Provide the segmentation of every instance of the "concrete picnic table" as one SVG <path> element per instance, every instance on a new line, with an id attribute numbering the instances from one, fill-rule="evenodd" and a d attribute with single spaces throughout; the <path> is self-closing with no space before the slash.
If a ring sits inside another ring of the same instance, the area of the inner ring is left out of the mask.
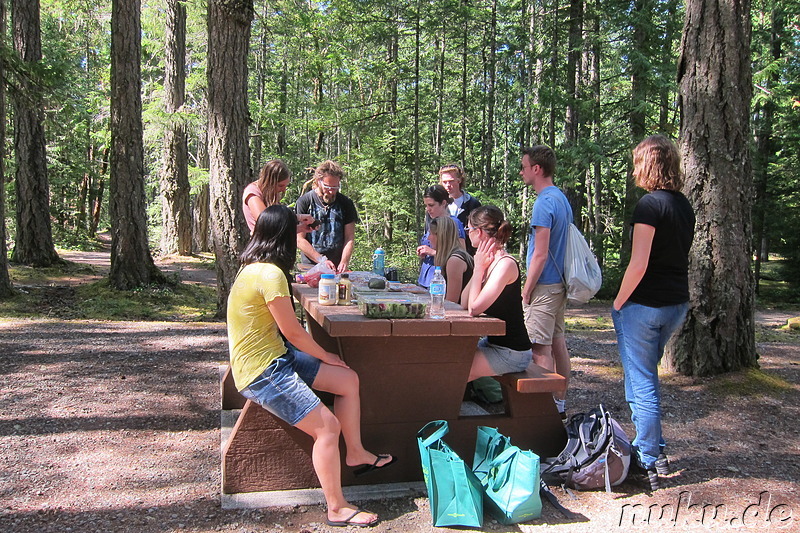
<path id="1" fill-rule="evenodd" d="M 456 304 L 446 302 L 446 319 L 370 319 L 363 316 L 357 306 L 321 306 L 317 301 L 317 290 L 305 285 L 293 284 L 294 297 L 301 303 L 312 337 L 326 350 L 340 354 L 346 363 L 359 374 L 362 411 L 362 439 L 366 448 L 376 453 L 388 453 L 399 458 L 391 467 L 356 478 L 343 462 L 342 479 L 343 485 L 416 481 L 422 478 L 416 434 L 428 421 L 448 420 L 450 431 L 444 440 L 468 462 L 472 461 L 477 425 L 497 427 L 517 445 L 546 457 L 558 454 L 565 443 L 566 435 L 552 398 L 552 392 L 564 389 L 564 379 L 533 364 L 526 372 L 498 377 L 503 389 L 505 413 L 470 416 L 460 414 L 472 359 L 480 336 L 504 334 L 504 321 L 485 316 L 472 317 Z M 232 493 L 319 487 L 310 459 L 312 439 L 239 395 L 228 373 L 222 384 L 223 409 L 241 407 L 242 411 L 223 450 L 223 492 Z"/>

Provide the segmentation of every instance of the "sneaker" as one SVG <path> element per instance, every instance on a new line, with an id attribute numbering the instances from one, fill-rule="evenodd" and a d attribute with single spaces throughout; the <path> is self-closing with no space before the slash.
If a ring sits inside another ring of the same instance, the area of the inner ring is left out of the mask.
<path id="1" fill-rule="evenodd" d="M 664 453 L 660 453 L 658 457 L 654 464 L 656 472 L 661 476 L 666 476 L 671 473 L 669 461 L 667 457 Z"/>

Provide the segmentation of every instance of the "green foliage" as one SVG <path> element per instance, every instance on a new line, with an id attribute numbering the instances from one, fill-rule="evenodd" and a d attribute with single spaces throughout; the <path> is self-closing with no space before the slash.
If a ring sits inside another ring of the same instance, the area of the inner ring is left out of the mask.
<path id="1" fill-rule="evenodd" d="M 555 181 L 574 196 L 576 217 L 599 253 L 606 280 L 599 296 L 612 298 L 623 269 L 618 258 L 625 231 L 625 182 L 629 171 L 633 116 L 642 116 L 644 133 L 677 133 L 676 68 L 684 5 L 678 0 L 608 0 L 586 4 L 582 31 L 577 40 L 583 57 L 575 95 L 568 94 L 569 4 L 562 2 L 497 1 L 496 24 L 492 23 L 492 3 L 445 0 L 417 3 L 365 0 L 310 2 L 256 0 L 249 65 L 252 166 L 254 173 L 268 158 L 284 157 L 295 176 L 285 201 L 295 201 L 308 168 L 329 157 L 344 163 L 347 173 L 344 192 L 355 200 L 361 216 L 353 268 L 366 268 L 377 245 L 386 248 L 390 266 L 398 266 L 412 278 L 418 264 L 414 251 L 422 230 L 421 188 L 435 181 L 438 166 L 455 161 L 467 170 L 470 190 L 483 202 L 499 205 L 517 230 L 508 250 L 524 252 L 533 190 L 525 195 L 517 173 L 522 144 L 552 143 L 560 159 Z M 45 90 L 47 145 L 52 211 L 57 241 L 72 246 L 86 246 L 91 198 L 106 181 L 100 225 L 107 224 L 109 121 L 109 1 L 43 0 L 41 10 L 44 59 L 39 69 Z M 754 175 L 766 185 L 755 197 L 756 222 L 763 223 L 767 248 L 788 258 L 784 277 L 796 286 L 800 281 L 800 232 L 787 230 L 800 224 L 800 81 L 798 0 L 758 1 L 753 3 L 754 138 L 769 121 L 774 144 L 765 158 L 754 157 Z M 152 0 L 142 5 L 142 81 L 146 188 L 151 243 L 160 238 L 160 194 L 158 182 L 164 127 L 168 118 L 183 120 L 189 132 L 190 179 L 193 192 L 209 178 L 205 167 L 206 1 L 187 2 L 186 104 L 177 116 L 167 117 L 163 105 L 165 0 Z M 7 210 L 10 242 L 14 234 L 13 160 L 6 155 Z M 573 106 L 579 118 L 576 139 L 565 136 L 567 107 Z M 599 61 L 598 86 L 591 84 L 594 53 Z M 781 54 L 774 54 L 775 35 L 781 43 Z"/>

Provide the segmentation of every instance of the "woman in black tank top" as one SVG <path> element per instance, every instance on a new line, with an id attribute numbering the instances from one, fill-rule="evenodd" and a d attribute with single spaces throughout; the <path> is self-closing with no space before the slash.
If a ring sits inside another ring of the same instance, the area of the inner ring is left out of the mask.
<path id="1" fill-rule="evenodd" d="M 468 237 L 477 249 L 474 259 L 473 276 L 462 294 L 461 301 L 473 317 L 485 313 L 506 322 L 506 331 L 504 335 L 481 339 L 473 361 L 469 381 L 479 377 L 497 375 L 525 370 L 532 360 L 531 346 L 524 323 L 519 266 L 514 258 L 507 253 L 504 247 L 511 234 L 511 225 L 496 206 L 480 206 L 469 215 Z"/>

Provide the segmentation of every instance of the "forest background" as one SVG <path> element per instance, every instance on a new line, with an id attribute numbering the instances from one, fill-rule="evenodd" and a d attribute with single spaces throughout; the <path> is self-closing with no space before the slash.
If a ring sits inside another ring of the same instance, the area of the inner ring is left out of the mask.
<path id="1" fill-rule="evenodd" d="M 468 192 L 503 209 L 518 230 L 509 247 L 524 257 L 527 221 L 534 196 L 518 176 L 521 147 L 543 143 L 554 147 L 560 159 L 555 182 L 568 193 L 579 225 L 591 242 L 604 269 L 604 296 L 616 290 L 629 246 L 627 225 L 633 205 L 643 192 L 632 184 L 630 149 L 644 137 L 657 132 L 677 138 L 680 130 L 678 61 L 685 6 L 678 0 L 446 0 L 411 2 L 358 0 L 308 1 L 205 1 L 149 0 L 141 4 L 140 62 L 141 101 L 147 248 L 160 255 L 211 250 L 212 210 L 209 206 L 209 155 L 217 136 L 209 112 L 210 80 L 218 80 L 224 93 L 226 73 L 218 66 L 219 79 L 210 74 L 208 41 L 213 40 L 214 8 L 247 13 L 247 84 L 246 135 L 249 140 L 246 179 L 230 184 L 233 198 L 267 160 L 280 156 L 288 163 L 295 177 L 284 201 L 293 204 L 312 166 L 325 159 L 336 159 L 346 168 L 343 192 L 354 200 L 360 212 L 353 269 L 367 269 L 373 249 L 386 248 L 389 262 L 413 279 L 417 263 L 414 251 L 423 227 L 422 189 L 435 182 L 439 165 L 456 162 L 466 168 Z M 14 128 L 20 125 L 12 103 L 30 97 L 41 104 L 51 235 L 34 241 L 44 249 L 49 238 L 62 247 L 90 247 L 98 230 L 111 226 L 109 185 L 112 162 L 112 40 L 125 34 L 124 23 L 112 29 L 111 3 L 97 0 L 42 0 L 40 6 L 41 58 L 36 61 L 18 61 L 10 43 L 14 17 L 3 14 L 4 83 L 9 96 L 4 122 L 3 170 L 7 240 L 14 261 L 28 202 L 43 195 L 20 187 Z M 752 100 L 748 142 L 752 153 L 752 180 L 746 176 L 744 194 L 751 198 L 753 268 L 758 281 L 763 262 L 776 255 L 784 259 L 781 277 L 796 285 L 800 277 L 800 187 L 800 4 L 797 0 L 755 1 L 750 6 Z M 18 17 L 40 4 L 34 0 L 15 0 L 8 3 Z M 176 134 L 186 149 L 174 150 Z M 797 289 L 788 289 L 788 299 L 797 298 Z"/>

